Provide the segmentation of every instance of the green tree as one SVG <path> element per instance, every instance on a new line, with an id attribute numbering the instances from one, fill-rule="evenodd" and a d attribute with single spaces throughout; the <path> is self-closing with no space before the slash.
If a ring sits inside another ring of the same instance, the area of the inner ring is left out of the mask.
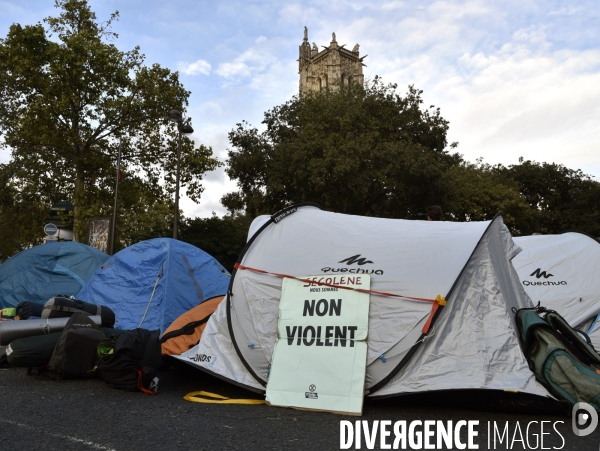
<path id="1" fill-rule="evenodd" d="M 134 173 L 123 172 L 119 187 L 115 244 L 114 252 L 118 252 L 122 248 L 143 240 L 163 236 L 172 236 L 174 203 L 172 197 L 165 194 L 160 187 L 154 188 Z M 112 216 L 114 200 L 113 193 L 110 189 L 116 182 L 116 173 L 101 180 L 106 185 L 90 184 L 86 186 L 86 207 L 80 207 L 82 216 L 90 218 Z"/>
<path id="2" fill-rule="evenodd" d="M 290 204 L 308 201 L 316 202 L 328 210 L 352 214 L 408 218 L 420 217 L 427 205 L 434 203 L 444 204 L 448 187 L 444 175 L 448 169 L 462 161 L 458 154 L 448 152 L 456 146 L 447 142 L 448 123 L 434 107 L 423 109 L 421 92 L 410 86 L 405 98 L 396 93 L 396 85 L 384 85 L 378 77 L 364 87 L 356 85 L 319 94 L 297 97 L 265 113 L 263 133 L 243 122 L 228 134 L 231 146 L 227 171 L 230 178 L 237 180 L 239 191 L 224 196 L 222 202 L 230 212 L 246 211 L 250 216 L 265 213 L 272 213 Z"/>
<path id="3" fill-rule="evenodd" d="M 178 74 L 156 64 L 147 67 L 138 47 L 124 53 L 110 42 L 118 37 L 111 29 L 111 23 L 119 17 L 117 11 L 105 22 L 99 23 L 85 0 L 57 0 L 56 5 L 61 11 L 58 17 L 48 17 L 40 24 L 24 26 L 14 24 L 0 44 L 0 131 L 3 135 L 2 146 L 11 150 L 14 179 L 25 185 L 19 191 L 37 193 L 39 199 L 49 205 L 53 189 L 60 189 L 75 205 L 75 236 L 83 236 L 88 212 L 93 210 L 89 204 L 96 198 L 88 193 L 92 185 L 105 190 L 113 189 L 106 183 L 114 169 L 118 144 L 122 143 L 124 169 L 131 173 L 140 174 L 139 182 L 147 185 L 147 190 L 164 190 L 173 193 L 177 148 L 177 130 L 168 122 L 167 115 L 172 107 L 184 112 L 190 94 L 179 81 Z M 196 201 L 202 192 L 201 180 L 204 173 L 214 169 L 219 165 L 210 148 L 195 145 L 185 138 L 182 150 L 182 185 L 187 185 L 187 194 Z"/>
<path id="4" fill-rule="evenodd" d="M 231 272 L 233 267 L 246 243 L 248 231 L 252 219 L 245 215 L 227 215 L 221 218 L 214 215 L 209 218 L 196 218 L 183 221 L 180 232 L 181 240 L 189 243 L 203 250 L 212 256 Z"/>
<path id="5" fill-rule="evenodd" d="M 519 191 L 519 186 L 517 182 L 506 176 L 506 168 L 501 165 L 489 165 L 479 159 L 475 164 L 464 162 L 449 169 L 446 175 L 449 185 L 448 199 L 444 207 L 448 219 L 459 221 L 477 221 L 490 220 L 501 211 L 505 222 L 513 234 L 522 235 L 524 231 L 529 231 L 535 219 L 530 206 L 523 195 Z"/>
<path id="6" fill-rule="evenodd" d="M 20 251 L 30 246 L 42 243 L 43 233 L 42 229 L 43 219 L 47 216 L 49 208 L 34 196 L 19 196 L 19 188 L 12 179 L 12 166 L 3 164 L 0 167 L 0 262 Z"/>
<path id="7" fill-rule="evenodd" d="M 589 233 L 594 236 L 600 236 L 600 183 L 580 170 L 569 169 L 563 165 L 554 163 L 540 163 L 520 158 L 519 164 L 510 166 L 502 171 L 505 176 L 515 181 L 519 191 L 529 205 L 534 219 L 527 226 L 522 229 L 523 234 L 542 233 L 558 233 L 568 230 L 577 230 Z"/>

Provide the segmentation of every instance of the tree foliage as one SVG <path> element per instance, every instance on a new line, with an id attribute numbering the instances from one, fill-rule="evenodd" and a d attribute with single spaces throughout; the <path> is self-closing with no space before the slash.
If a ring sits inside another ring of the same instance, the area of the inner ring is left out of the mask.
<path id="1" fill-rule="evenodd" d="M 56 0 L 56 6 L 61 10 L 58 16 L 44 19 L 45 25 L 12 25 L 6 37 L 0 41 L 0 131 L 3 136 L 2 145 L 11 151 L 12 176 L 21 185 L 20 192 L 36 192 L 40 200 L 47 204 L 66 197 L 75 204 L 75 235 L 82 236 L 87 217 L 98 197 L 90 194 L 92 187 L 110 192 L 112 185 L 107 183 L 114 171 L 118 144 L 122 145 L 124 170 L 138 177 L 136 186 L 144 185 L 147 192 L 161 192 L 160 198 L 174 189 L 177 148 L 177 129 L 168 122 L 167 114 L 173 107 L 185 113 L 189 95 L 180 82 L 177 73 L 156 64 L 145 66 L 143 55 L 138 47 L 126 52 L 121 51 L 112 43 L 118 36 L 111 31 L 111 23 L 119 17 L 117 11 L 107 21 L 99 23 L 85 0 Z M 185 139 L 182 151 L 182 184 L 187 186 L 187 194 L 197 201 L 202 191 L 201 180 L 204 173 L 217 167 L 219 163 L 212 156 L 212 150 Z"/>
<path id="2" fill-rule="evenodd" d="M 264 113 L 263 132 L 242 121 L 229 135 L 231 145 L 227 173 L 238 183 L 238 191 L 225 195 L 222 202 L 230 212 L 245 212 L 251 217 L 264 213 L 271 214 L 288 205 L 307 201 L 318 203 L 327 210 L 352 214 L 402 218 L 423 218 L 426 206 L 436 204 L 442 207 L 444 220 L 465 221 L 489 220 L 501 211 L 512 234 L 553 233 L 577 229 L 600 237 L 600 184 L 588 175 L 555 163 L 540 163 L 522 160 L 516 165 L 507 166 L 485 164 L 481 158 L 475 163 L 466 162 L 455 150 L 456 144 L 447 143 L 448 123 L 434 107 L 424 108 L 420 91 L 411 86 L 404 98 L 396 93 L 396 85 L 384 85 L 378 77 L 365 86 L 329 90 L 322 93 L 297 97 Z"/>
<path id="3" fill-rule="evenodd" d="M 501 212 L 507 225 L 513 233 L 520 235 L 526 230 L 530 230 L 534 220 L 532 211 L 525 198 L 520 193 L 518 183 L 510 178 L 506 177 L 503 172 L 505 168 L 501 165 L 488 165 L 480 158 L 475 164 L 464 162 L 449 169 L 446 175 L 449 186 L 449 191 L 444 208 L 447 219 L 459 221 L 479 221 L 492 219 L 495 215 Z"/>
<path id="4" fill-rule="evenodd" d="M 554 163 L 540 163 L 528 160 L 520 159 L 519 164 L 503 168 L 502 174 L 516 183 L 518 191 L 524 198 L 530 208 L 532 219 L 527 227 L 523 227 L 522 234 L 541 233 L 558 233 L 569 230 L 576 230 L 583 231 L 595 236 L 600 236 L 600 183 L 580 170 L 569 169 L 563 165 Z"/>
<path id="5" fill-rule="evenodd" d="M 159 188 L 154 188 L 142 180 L 137 174 L 122 172 L 122 179 L 119 184 L 119 191 L 117 211 L 117 221 L 115 231 L 116 236 L 114 252 L 135 243 L 143 240 L 161 236 L 172 236 L 174 201 Z M 116 182 L 116 173 L 101 181 L 107 185 L 86 185 L 86 202 L 85 207 L 81 207 L 81 214 L 85 217 L 112 217 L 114 205 L 114 199 L 112 189 Z M 87 234 L 87 230 L 82 230 L 82 234 Z"/>
<path id="6" fill-rule="evenodd" d="M 0 165 L 0 262 L 11 256 L 24 248 L 23 242 L 32 245 L 42 243 L 42 229 L 43 219 L 47 216 L 49 208 L 33 196 L 19 196 L 19 188 L 15 183 L 12 176 L 12 168 L 8 165 Z"/>
<path id="7" fill-rule="evenodd" d="M 273 212 L 287 205 L 307 201 L 316 202 L 328 210 L 352 214 L 397 217 L 418 217 L 427 204 L 439 202 L 445 198 L 447 187 L 443 176 L 448 168 L 460 162 L 460 155 L 449 153 L 446 135 L 449 123 L 441 117 L 439 109 L 424 109 L 420 91 L 410 86 L 405 98 L 397 94 L 395 85 L 384 85 L 378 77 L 364 87 L 357 85 L 320 94 L 297 97 L 265 113 L 263 133 L 243 122 L 228 134 L 231 144 L 227 172 L 230 178 L 237 180 L 239 191 L 225 196 L 221 202 L 232 212 L 245 211 L 251 215 Z"/>
<path id="8" fill-rule="evenodd" d="M 181 240 L 189 243 L 203 250 L 212 256 L 231 272 L 233 267 L 246 243 L 248 231 L 252 218 L 244 215 L 227 215 L 221 218 L 214 215 L 209 218 L 197 218 L 184 220 L 181 226 L 180 233 Z"/>

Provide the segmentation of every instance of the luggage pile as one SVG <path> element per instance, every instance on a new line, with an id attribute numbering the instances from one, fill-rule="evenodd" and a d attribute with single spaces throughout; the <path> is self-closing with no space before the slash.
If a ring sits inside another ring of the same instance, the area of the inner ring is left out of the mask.
<path id="1" fill-rule="evenodd" d="M 34 370 L 56 380 L 75 377 L 99 377 L 115 388 L 134 391 L 138 390 L 150 394 L 156 394 L 158 382 L 157 372 L 162 363 L 161 347 L 158 330 L 137 329 L 128 331 L 113 328 L 115 321 L 115 316 L 111 309 L 104 306 L 94 305 L 66 296 L 56 296 L 47 301 L 39 313 L 40 320 L 14 321 L 2 325 L 0 340 L 0 344 L 7 344 L 4 356 L 0 361 L 12 366 L 28 368 L 28 374 Z"/>

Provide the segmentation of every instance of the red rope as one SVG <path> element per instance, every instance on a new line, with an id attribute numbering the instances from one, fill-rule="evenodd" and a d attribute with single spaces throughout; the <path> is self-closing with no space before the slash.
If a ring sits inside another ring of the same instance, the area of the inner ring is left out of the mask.
<path id="1" fill-rule="evenodd" d="M 411 300 L 414 301 L 425 302 L 437 304 L 436 300 L 406 296 L 384 292 L 351 287 L 315 281 L 313 280 L 301 278 L 290 275 L 271 272 L 246 266 L 236 263 L 234 266 L 235 269 L 247 270 L 258 273 L 276 276 L 283 278 L 289 278 L 311 284 L 325 286 L 342 289 L 351 290 L 364 293 L 388 297 L 393 297 Z"/>
<path id="2" fill-rule="evenodd" d="M 137 370 L 138 378 L 138 388 L 143 392 L 147 394 L 153 395 L 157 395 L 157 391 L 153 391 L 145 388 L 142 381 L 143 377 L 143 370 L 147 367 L 142 367 L 141 369 Z"/>

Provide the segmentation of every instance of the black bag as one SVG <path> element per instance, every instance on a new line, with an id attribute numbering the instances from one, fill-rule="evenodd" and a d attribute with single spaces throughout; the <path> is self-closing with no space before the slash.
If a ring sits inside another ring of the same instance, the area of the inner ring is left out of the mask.
<path id="1" fill-rule="evenodd" d="M 55 332 L 50 334 L 19 338 L 12 341 L 6 348 L 7 357 L 7 361 L 11 366 L 18 367 L 39 368 L 47 365 L 51 358 L 59 338 L 62 332 Z"/>
<path id="2" fill-rule="evenodd" d="M 41 317 L 43 309 L 43 305 L 36 303 L 32 303 L 27 301 L 23 301 L 18 304 L 16 308 L 17 310 L 17 316 L 19 316 L 20 320 L 24 320 L 29 318 L 33 316 L 34 317 Z"/>
<path id="3" fill-rule="evenodd" d="M 98 347 L 100 358 L 107 356 L 106 361 L 101 361 L 98 365 L 97 372 L 104 381 L 114 388 L 133 391 L 139 390 L 149 394 L 156 394 L 158 381 L 156 375 L 162 363 L 161 347 L 159 339 L 160 330 L 151 331 L 144 329 L 135 329 L 121 335 L 117 338 L 101 342 Z M 114 347 L 114 351 L 106 352 L 112 346 Z"/>
<path id="4" fill-rule="evenodd" d="M 74 377 L 81 376 L 93 376 L 96 365 L 98 361 L 97 352 L 97 345 L 107 337 L 94 322 L 84 313 L 74 313 L 61 333 L 48 364 L 48 375 L 58 380 L 68 376 Z"/>
<path id="5" fill-rule="evenodd" d="M 101 316 L 101 326 L 111 328 L 115 325 L 115 316 L 113 311 L 107 307 L 89 303 L 76 299 L 61 295 L 48 299 L 44 306 L 40 317 L 44 319 L 51 318 L 68 317 L 75 313 L 80 312 L 89 315 L 96 315 Z"/>
<path id="6" fill-rule="evenodd" d="M 10 366 L 17 367 L 38 368 L 47 366 L 55 349 L 62 332 L 54 332 L 50 334 L 19 338 L 12 341 L 6 348 L 7 362 Z M 101 327 L 100 329 L 107 337 L 114 336 L 116 337 L 127 332 L 119 329 Z"/>

